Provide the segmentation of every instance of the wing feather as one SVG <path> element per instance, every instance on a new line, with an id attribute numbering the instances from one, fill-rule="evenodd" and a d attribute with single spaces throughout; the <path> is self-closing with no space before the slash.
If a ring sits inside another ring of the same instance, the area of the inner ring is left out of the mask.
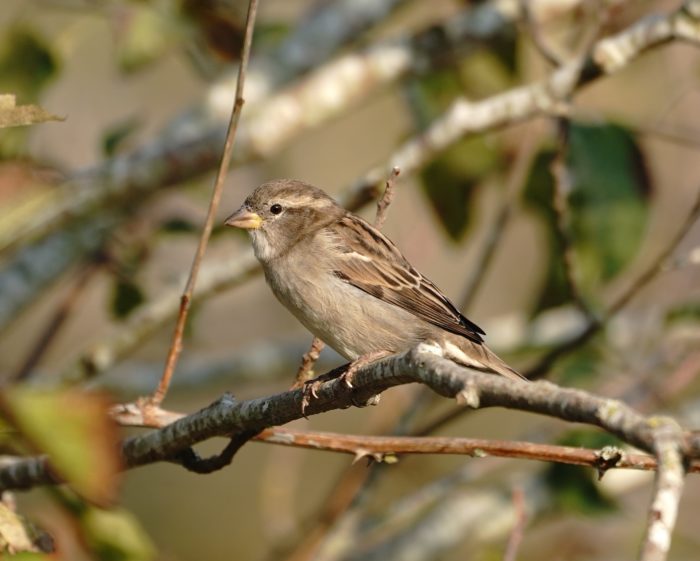
<path id="1" fill-rule="evenodd" d="M 337 247 L 339 257 L 333 262 L 334 272 L 341 279 L 375 297 L 404 309 L 424 321 L 461 336 L 479 344 L 483 342 L 484 331 L 462 315 L 459 311 L 440 291 L 433 283 L 415 270 L 388 238 L 363 220 L 353 215 L 346 214 L 337 222 L 329 226 L 328 231 Z"/>

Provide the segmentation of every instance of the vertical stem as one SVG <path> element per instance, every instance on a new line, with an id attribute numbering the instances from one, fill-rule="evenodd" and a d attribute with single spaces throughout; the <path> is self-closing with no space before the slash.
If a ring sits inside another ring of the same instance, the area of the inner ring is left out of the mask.
<path id="1" fill-rule="evenodd" d="M 247 15 L 244 42 L 238 74 L 235 97 L 226 137 L 222 158 L 218 169 L 204 227 L 191 268 L 189 277 L 184 291 L 181 297 L 180 308 L 174 332 L 172 343 L 168 353 L 163 373 L 157 388 L 147 403 L 156 407 L 161 404 L 168 390 L 172 376 L 182 349 L 182 342 L 184 330 L 199 269 L 213 228 L 213 224 L 223 188 L 223 181 L 229 167 L 242 107 L 244 103 L 243 90 L 250 53 L 253 33 L 258 4 L 258 0 L 250 0 Z"/>

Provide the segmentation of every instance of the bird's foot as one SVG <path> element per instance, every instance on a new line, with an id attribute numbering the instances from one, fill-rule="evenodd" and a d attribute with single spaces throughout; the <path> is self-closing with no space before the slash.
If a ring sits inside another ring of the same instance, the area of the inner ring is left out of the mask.
<path id="1" fill-rule="evenodd" d="M 341 376 L 341 380 L 348 389 L 353 389 L 353 379 L 357 372 L 362 368 L 376 361 L 391 355 L 392 353 L 388 351 L 375 351 L 361 356 L 349 364 L 345 371 Z M 379 394 L 375 394 L 365 401 L 361 403 L 353 397 L 352 402 L 356 407 L 364 407 L 378 404 L 381 396 Z"/>
<path id="2" fill-rule="evenodd" d="M 302 391 L 301 411 L 303 416 L 306 417 L 306 410 L 312 401 L 318 398 L 318 391 L 322 384 L 340 377 L 343 383 L 348 390 L 353 390 L 353 379 L 355 375 L 361 368 L 392 354 L 388 351 L 376 351 L 362 356 L 353 361 L 343 370 L 336 369 L 313 379 L 302 382 L 298 381 L 291 387 L 294 389 L 301 387 Z M 352 399 L 352 403 L 357 407 L 363 407 L 371 405 L 375 405 L 379 403 L 380 395 L 375 395 L 363 402 Z"/>
<path id="3" fill-rule="evenodd" d="M 318 398 L 318 391 L 322 384 L 335 379 L 344 374 L 337 369 L 333 370 L 333 371 L 320 375 L 313 379 L 305 381 L 301 383 L 297 382 L 291 389 L 302 388 L 301 414 L 306 418 L 306 410 L 312 400 Z"/>
<path id="4" fill-rule="evenodd" d="M 392 353 L 388 351 L 374 351 L 359 357 L 349 364 L 346 370 L 340 377 L 347 388 L 352 389 L 353 387 L 353 379 L 358 371 L 362 368 L 376 361 L 391 355 Z"/>

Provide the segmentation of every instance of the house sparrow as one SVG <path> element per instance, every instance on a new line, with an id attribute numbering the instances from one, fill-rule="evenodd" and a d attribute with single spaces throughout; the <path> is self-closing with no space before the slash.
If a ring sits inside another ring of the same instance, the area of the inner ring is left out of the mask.
<path id="1" fill-rule="evenodd" d="M 439 345 L 444 356 L 463 366 L 518 379 L 524 378 L 490 350 L 483 342 L 484 331 L 462 315 L 432 282 L 417 272 L 387 237 L 364 220 L 341 207 L 323 191 L 302 181 L 283 179 L 263 184 L 247 197 L 243 205 L 225 221 L 226 225 L 246 229 L 250 235 L 255 255 L 262 265 L 266 281 L 279 301 L 310 331 L 355 365 L 372 361 L 382 356 L 402 352 L 422 342 Z"/>

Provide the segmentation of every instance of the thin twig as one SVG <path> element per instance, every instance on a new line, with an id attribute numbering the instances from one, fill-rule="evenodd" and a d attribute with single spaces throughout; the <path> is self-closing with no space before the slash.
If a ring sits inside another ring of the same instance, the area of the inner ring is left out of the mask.
<path id="1" fill-rule="evenodd" d="M 552 66 L 556 68 L 562 64 L 562 59 L 547 43 L 542 34 L 542 31 L 532 12 L 531 5 L 532 0 L 519 0 L 520 15 L 522 20 L 525 24 L 527 31 L 529 31 L 530 38 L 535 47 L 542 57 Z"/>
<path id="2" fill-rule="evenodd" d="M 387 473 L 384 469 L 385 464 L 374 462 L 369 466 L 364 467 L 359 473 L 355 467 L 358 462 L 353 462 L 339 478 L 323 502 L 323 506 L 319 509 L 320 513 L 316 518 L 323 521 L 323 525 L 314 523 L 314 532 L 303 536 L 295 546 L 292 552 L 284 561 L 300 561 L 319 557 L 319 552 L 330 542 L 337 543 L 340 532 L 349 535 L 355 530 L 352 521 L 358 519 L 362 510 L 374 495 L 373 491 L 382 480 L 383 475 Z M 394 427 L 389 433 L 397 436 L 406 434 L 410 423 L 419 411 L 423 410 L 429 392 L 419 392 L 416 398 L 410 400 L 410 404 L 403 412 L 398 408 L 392 409 Z M 387 432 L 385 429 L 374 432 Z"/>
<path id="3" fill-rule="evenodd" d="M 304 383 L 311 379 L 314 373 L 313 369 L 315 364 L 319 358 L 321 352 L 325 346 L 325 344 L 319 337 L 314 337 L 307 352 L 303 354 L 301 363 L 297 372 L 293 388 L 302 387 Z"/>
<path id="4" fill-rule="evenodd" d="M 99 269 L 99 263 L 91 262 L 82 266 L 76 276 L 74 283 L 58 304 L 51 317 L 31 348 L 22 364 L 10 379 L 15 382 L 26 380 L 32 373 L 37 365 L 48 350 L 65 324 L 80 296 L 94 275 Z"/>
<path id="5" fill-rule="evenodd" d="M 529 379 L 534 380 L 543 378 L 548 374 L 556 362 L 583 346 L 587 342 L 602 329 L 605 324 L 603 320 L 592 319 L 581 332 L 550 350 L 540 357 L 535 364 L 527 369 L 523 375 Z M 605 317 L 610 320 L 610 315 Z"/>
<path id="6" fill-rule="evenodd" d="M 512 493 L 515 516 L 515 522 L 508 540 L 506 550 L 502 561 L 516 561 L 518 551 L 523 538 L 525 526 L 527 522 L 527 512 L 525 506 L 525 497 L 523 489 L 519 486 L 515 486 Z"/>
<path id="7" fill-rule="evenodd" d="M 698 148 L 700 145 L 700 132 L 689 129 L 682 129 L 676 126 L 672 127 L 660 124 L 627 124 L 630 131 L 637 135 L 651 136 L 671 143 L 692 148 Z"/>
<path id="8" fill-rule="evenodd" d="M 526 174 L 534 153 L 535 142 L 531 140 L 519 152 L 508 181 L 507 195 L 494 222 L 475 266 L 467 284 L 461 303 L 461 309 L 466 311 L 471 304 L 484 278 L 507 223 L 519 190 L 526 182 Z M 581 74 L 594 44 L 603 18 L 599 18 L 598 23 L 585 37 L 582 52 L 571 64 L 562 88 L 555 92 L 550 92 L 552 102 L 560 105 L 563 103 L 568 107 L 570 97 L 581 80 Z M 564 74 L 566 69 L 558 57 L 552 55 L 543 44 L 539 42 L 537 29 L 530 17 L 529 0 L 520 0 L 520 6 L 523 14 L 531 28 L 533 37 L 538 47 L 546 58 L 550 59 L 557 67 L 561 66 L 559 72 Z"/>
<path id="9" fill-rule="evenodd" d="M 400 175 L 400 170 L 397 166 L 393 167 L 389 176 L 386 181 L 384 193 L 378 201 L 374 225 L 377 229 L 381 230 L 386 219 L 387 211 L 393 200 L 394 194 L 393 188 L 395 179 Z"/>
<path id="10" fill-rule="evenodd" d="M 654 260 L 613 302 L 609 304 L 599 319 L 591 318 L 587 326 L 581 333 L 545 354 L 537 363 L 526 371 L 525 376 L 531 379 L 542 378 L 557 360 L 578 348 L 593 337 L 605 324 L 620 311 L 646 286 L 661 272 L 666 268 L 672 255 L 700 215 L 700 190 L 684 222 L 670 241 Z"/>
<path id="11" fill-rule="evenodd" d="M 388 73 L 385 63 L 388 49 L 394 57 L 395 39 L 375 41 L 359 55 L 361 72 L 348 75 L 347 59 L 357 62 L 358 51 L 346 52 L 349 45 L 356 45 L 358 36 L 379 25 L 406 0 L 377 0 L 373 2 L 340 0 L 332 2 L 314 2 L 301 12 L 285 37 L 271 48 L 261 50 L 251 62 L 246 72 L 247 135 L 239 135 L 234 159 L 238 164 L 260 158 L 292 139 L 301 131 L 325 121 L 352 106 L 381 86 L 393 82 L 430 56 L 433 49 L 424 41 L 417 41 L 408 33 L 400 42 L 402 64 L 394 64 Z M 35 239 L 56 231 L 68 221 L 101 215 L 103 209 L 126 205 L 130 208 L 148 199 L 150 194 L 162 188 L 189 180 L 214 170 L 220 163 L 221 144 L 230 115 L 220 107 L 221 99 L 233 98 L 234 84 L 233 72 L 225 71 L 202 94 L 198 104 L 173 117 L 151 141 L 130 152 L 105 160 L 98 165 L 69 174 L 68 181 L 54 189 L 51 197 L 44 196 L 32 203 L 32 210 L 19 221 L 9 219 L 10 211 L 3 205 L 3 220 L 0 226 L 0 253 L 10 246 L 19 247 L 23 240 Z M 486 24 L 488 36 L 492 40 L 514 17 L 500 6 L 487 5 L 480 11 L 493 18 L 499 18 L 495 27 Z M 298 115 L 307 115 L 312 111 L 317 119 L 296 119 L 297 112 L 280 112 L 281 97 L 288 101 L 290 96 L 299 103 Z M 461 44 L 476 36 L 482 39 L 484 24 L 471 25 L 453 40 Z M 317 95 L 321 90 L 341 85 L 334 96 Z M 460 17 L 471 19 L 471 11 L 465 8 Z M 453 21 L 452 17 L 442 22 L 443 27 Z M 16 224 L 10 232 L 7 225 Z"/>
<path id="12" fill-rule="evenodd" d="M 476 263 L 472 266 L 460 304 L 460 310 L 468 311 L 485 278 L 496 251 L 512 215 L 518 197 L 527 180 L 527 173 L 531 165 L 538 146 L 539 134 L 526 134 L 517 153 L 510 172 L 506 181 L 506 189 L 496 216 L 491 223 L 484 242 L 476 259 Z"/>
<path id="13" fill-rule="evenodd" d="M 658 459 L 658 466 L 654 486 L 654 492 L 648 515 L 647 531 L 642 545 L 640 561 L 666 561 L 671 544 L 672 536 L 678 512 L 678 507 L 682 494 L 685 472 L 683 456 L 681 450 L 682 432 L 679 426 L 672 420 L 665 420 L 663 425 L 657 429 L 657 436 L 655 440 L 655 454 Z"/>
<path id="14" fill-rule="evenodd" d="M 162 376 L 157 388 L 148 401 L 149 405 L 159 405 L 163 400 L 168 390 L 172 376 L 182 349 L 182 342 L 184 330 L 199 269 L 208 244 L 222 192 L 224 179 L 228 171 L 241 112 L 244 102 L 243 91 L 247 67 L 249 60 L 254 27 L 258 4 L 258 0 L 250 0 L 246 22 L 244 42 L 238 74 L 236 92 L 222 157 L 217 173 L 206 219 L 204 227 L 197 249 L 186 286 L 181 298 L 180 309 L 173 337 Z"/>
<path id="15" fill-rule="evenodd" d="M 615 300 L 607 309 L 606 316 L 608 319 L 627 305 L 632 298 L 652 280 L 669 266 L 671 257 L 677 247 L 700 216 L 700 191 L 699 191 L 691 208 L 685 220 L 675 235 L 670 242 L 661 252 L 648 268 L 621 294 Z"/>
<path id="16" fill-rule="evenodd" d="M 608 321 L 618 313 L 647 285 L 661 272 L 665 270 L 672 255 L 700 215 L 700 190 L 688 215 L 678 231 L 654 260 L 629 286 L 626 290 L 615 299 L 598 318 L 592 318 L 587 325 L 580 333 L 547 352 L 532 366 L 524 371 L 524 376 L 532 380 L 543 378 L 558 360 L 579 348 L 597 334 Z M 414 434 L 421 435 L 430 434 L 464 414 L 470 410 L 463 407 L 456 407 L 417 430 Z"/>
<path id="17" fill-rule="evenodd" d="M 562 255 L 562 264 L 564 271 L 564 277 L 568 292 L 576 306 L 587 319 L 595 317 L 583 296 L 578 284 L 577 279 L 573 241 L 571 238 L 568 202 L 568 197 L 573 189 L 571 174 L 566 162 L 569 148 L 570 124 L 568 116 L 563 116 L 556 119 L 556 124 L 558 136 L 558 148 L 556 156 L 551 165 L 551 172 L 554 178 L 554 187 L 552 195 L 552 206 L 555 216 L 555 234 L 559 243 Z M 585 61 L 590 55 L 594 46 L 599 33 L 607 18 L 607 10 L 602 10 L 597 13 L 594 25 L 585 31 L 577 58 L 580 62 L 576 81 L 577 83 L 583 70 Z M 573 89 L 562 99 L 570 106 Z"/>
<path id="18" fill-rule="evenodd" d="M 552 207 L 555 217 L 555 234 L 560 246 L 564 277 L 568 292 L 576 307 L 583 313 L 584 317 L 590 318 L 594 316 L 579 288 L 577 278 L 573 242 L 570 231 L 570 219 L 568 203 L 568 196 L 573 188 L 571 174 L 566 162 L 569 147 L 570 121 L 566 118 L 558 118 L 557 123 L 559 144 L 556 156 L 551 165 L 551 172 L 554 178 L 554 187 L 552 193 Z"/>
<path id="19" fill-rule="evenodd" d="M 304 431 L 278 427 L 262 430 L 253 440 L 280 445 L 351 454 L 357 459 L 366 458 L 379 462 L 392 461 L 397 455 L 417 454 L 467 455 L 479 458 L 492 456 L 569 464 L 591 467 L 604 472 L 612 468 L 651 471 L 657 470 L 657 461 L 652 455 L 625 453 L 620 450 L 611 461 L 608 452 L 588 448 L 574 447 L 528 442 L 452 437 L 375 436 L 371 435 L 356 435 L 314 431 Z M 700 462 L 695 461 L 690 464 L 689 472 L 700 473 Z"/>
<path id="20" fill-rule="evenodd" d="M 231 463 L 235 455 L 240 449 L 244 445 L 255 436 L 256 431 L 247 431 L 234 435 L 230 440 L 226 447 L 218 454 L 204 458 L 200 457 L 195 450 L 191 447 L 185 449 L 174 456 L 173 462 L 179 464 L 187 470 L 199 474 L 208 474 L 222 469 Z"/>
<path id="21" fill-rule="evenodd" d="M 341 475 L 329 497 L 318 511 L 318 514 L 308 521 L 298 542 L 286 546 L 274 552 L 268 559 L 291 561 L 305 561 L 319 558 L 318 551 L 320 546 L 327 535 L 337 524 L 339 518 L 351 508 L 357 502 L 357 498 L 366 487 L 366 483 L 374 471 L 361 464 L 351 464 L 347 470 Z"/>
<path id="22" fill-rule="evenodd" d="M 677 395 L 695 381 L 700 374 L 700 350 L 691 353 L 682 360 L 675 370 L 666 376 L 662 383 L 653 396 L 653 401 L 662 408 L 668 405 L 668 401 L 672 396 Z"/>

